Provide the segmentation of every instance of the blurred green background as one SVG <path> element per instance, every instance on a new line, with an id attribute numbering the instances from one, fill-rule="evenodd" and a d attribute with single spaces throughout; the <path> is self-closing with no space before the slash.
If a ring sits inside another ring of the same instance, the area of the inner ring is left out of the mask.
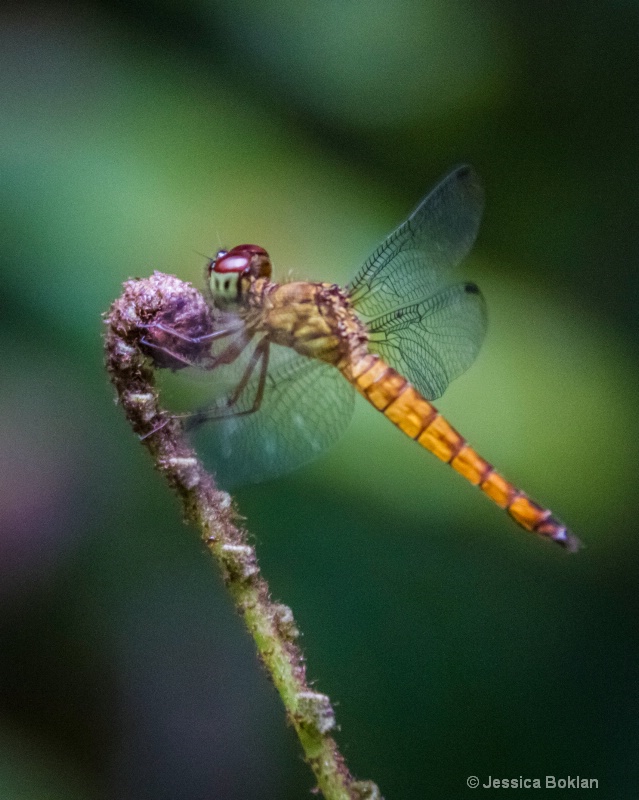
<path id="1" fill-rule="evenodd" d="M 466 776 L 585 776 L 599 779 L 598 798 L 623 800 L 639 796 L 637 399 L 639 205 L 638 3 L 375 0 L 368 2 L 103 2 L 69 4 L 5 3 L 0 14 L 0 341 L 2 349 L 0 388 L 0 795 L 3 799 L 242 800 L 306 797 L 313 784 L 279 704 L 217 574 L 116 407 L 102 364 L 101 317 L 126 279 L 159 269 L 199 283 L 205 254 L 247 240 L 270 250 L 277 275 L 343 282 L 439 177 L 460 161 L 473 163 L 486 184 L 487 207 L 479 241 L 462 271 L 483 286 L 491 323 L 480 358 L 438 404 L 455 426 L 501 471 L 563 517 L 588 546 L 573 558 L 520 530 L 457 475 L 403 437 L 379 414 L 360 406 L 349 432 L 325 458 L 289 477 L 236 494 L 275 597 L 292 606 L 303 631 L 309 674 L 337 705 L 340 743 L 355 775 L 377 780 L 387 800 L 470 797 Z"/>

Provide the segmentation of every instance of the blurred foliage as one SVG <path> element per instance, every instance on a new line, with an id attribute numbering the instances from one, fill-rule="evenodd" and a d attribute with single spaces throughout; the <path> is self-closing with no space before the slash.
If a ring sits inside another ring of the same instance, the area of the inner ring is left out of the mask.
<path id="1" fill-rule="evenodd" d="M 286 479 L 237 493 L 275 596 L 293 607 L 303 632 L 311 676 L 338 703 L 339 738 L 355 773 L 377 780 L 387 798 L 461 797 L 467 776 L 579 775 L 599 778 L 600 798 L 635 798 L 639 787 L 637 680 L 637 399 L 639 199 L 636 2 L 389 2 L 105 2 L 4 5 L 0 13 L 0 266 L 2 270 L 0 425 L 1 686 L 0 795 L 4 798 L 242 799 L 302 797 L 311 785 L 277 701 L 213 570 L 113 403 L 102 365 L 100 317 L 126 278 L 159 269 L 199 282 L 204 257 L 221 245 L 253 240 L 269 248 L 278 274 L 344 282 L 374 245 L 396 225 L 437 178 L 459 161 L 473 162 L 487 184 L 487 211 L 477 247 L 464 269 L 487 295 L 491 327 L 479 362 L 450 388 L 441 405 L 455 426 L 508 475 L 565 517 L 588 547 L 573 559 L 518 530 L 458 477 L 418 449 L 370 409 L 359 407 L 350 432 L 326 457 Z"/>

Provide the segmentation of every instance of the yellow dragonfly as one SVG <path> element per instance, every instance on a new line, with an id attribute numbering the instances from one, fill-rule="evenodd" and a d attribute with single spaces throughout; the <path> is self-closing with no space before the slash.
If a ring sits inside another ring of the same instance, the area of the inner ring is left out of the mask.
<path id="1" fill-rule="evenodd" d="M 448 464 L 505 511 L 522 527 L 546 537 L 573 551 L 579 547 L 578 539 L 548 510 L 500 475 L 441 415 L 430 401 L 441 396 L 450 382 L 468 368 L 478 353 L 487 326 L 484 299 L 474 282 L 450 283 L 449 274 L 469 252 L 477 233 L 483 208 L 483 189 L 473 169 L 464 165 L 451 172 L 426 196 L 411 215 L 372 253 L 346 288 L 331 283 L 273 282 L 270 255 L 258 245 L 242 245 L 218 252 L 206 267 L 206 293 L 215 325 L 214 333 L 193 339 L 193 356 L 186 359 L 183 333 L 179 356 L 171 351 L 171 327 L 157 325 L 144 340 L 159 355 L 212 372 L 213 402 L 186 418 L 186 428 L 205 437 L 201 445 L 212 461 L 220 483 L 226 487 L 261 481 L 289 471 L 319 454 L 345 431 L 353 409 L 355 390 L 409 437 Z"/>

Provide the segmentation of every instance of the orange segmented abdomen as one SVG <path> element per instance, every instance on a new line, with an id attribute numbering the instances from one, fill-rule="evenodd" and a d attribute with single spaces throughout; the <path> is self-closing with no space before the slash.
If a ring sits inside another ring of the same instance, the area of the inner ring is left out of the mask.
<path id="1" fill-rule="evenodd" d="M 478 486 L 495 503 L 506 510 L 522 528 L 548 537 L 570 551 L 579 549 L 580 542 L 550 511 L 537 504 L 495 471 L 491 464 L 484 460 L 444 418 L 408 381 L 376 355 L 368 354 L 353 364 L 342 366 L 343 372 L 365 398 L 406 434 L 451 466 L 471 483 Z"/>

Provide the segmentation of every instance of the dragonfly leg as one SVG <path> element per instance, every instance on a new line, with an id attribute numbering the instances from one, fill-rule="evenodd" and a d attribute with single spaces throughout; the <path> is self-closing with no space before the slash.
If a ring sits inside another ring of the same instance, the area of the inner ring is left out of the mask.
<path id="1" fill-rule="evenodd" d="M 211 409 L 202 409 L 187 416 L 185 426 L 188 431 L 206 421 L 213 421 L 218 419 L 248 415 L 257 412 L 261 405 L 265 389 L 268 368 L 270 349 L 270 340 L 265 336 L 258 344 L 252 354 L 249 362 L 240 381 L 230 397 L 226 401 L 225 406 Z M 259 381 L 253 402 L 250 408 L 238 411 L 233 408 L 247 385 L 259 361 L 260 366 Z"/>
<path id="2" fill-rule="evenodd" d="M 168 356 L 170 360 L 177 361 L 186 367 L 195 366 L 195 364 L 199 363 L 199 359 L 191 359 L 184 356 L 169 348 L 151 341 L 145 337 L 140 337 L 140 344 L 161 354 L 164 356 Z"/>
<path id="3" fill-rule="evenodd" d="M 240 334 L 241 346 L 236 342 L 226 347 L 217 355 L 211 352 L 213 341 L 234 335 L 244 327 L 237 325 L 198 335 L 192 335 L 187 331 L 167 325 L 162 322 L 155 321 L 141 326 L 140 344 L 154 360 L 156 367 L 175 370 L 196 365 L 203 369 L 211 369 L 218 363 L 229 363 L 228 359 L 233 360 L 245 346 L 246 334 Z"/>
<path id="4" fill-rule="evenodd" d="M 138 326 L 143 329 L 160 331 L 185 343 L 196 345 L 217 340 L 231 335 L 236 333 L 244 327 L 243 323 L 217 330 L 200 336 L 190 336 L 185 334 L 170 326 L 157 322 L 153 322 L 149 324 Z"/>
<path id="5" fill-rule="evenodd" d="M 239 357 L 251 341 L 252 335 L 244 329 L 243 333 L 237 340 L 232 342 L 224 348 L 221 352 L 216 355 L 211 355 L 208 360 L 201 364 L 204 368 L 210 370 L 215 368 L 220 365 L 229 365 Z M 251 364 L 255 354 L 251 357 Z"/>
<path id="6" fill-rule="evenodd" d="M 244 413 L 253 413 L 259 409 L 263 397 L 268 367 L 270 348 L 270 343 L 267 337 L 264 337 L 255 348 L 243 376 L 227 404 L 230 407 L 235 404 L 246 386 L 259 360 L 260 362 L 260 372 L 258 385 L 253 406 L 250 410 Z"/>

